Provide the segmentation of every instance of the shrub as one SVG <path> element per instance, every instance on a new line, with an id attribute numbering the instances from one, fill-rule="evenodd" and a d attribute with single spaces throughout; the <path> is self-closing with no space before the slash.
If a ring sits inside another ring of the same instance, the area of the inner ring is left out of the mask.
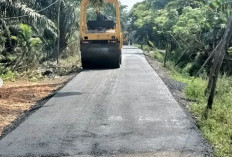
<path id="1" fill-rule="evenodd" d="M 188 63 L 182 70 L 182 73 L 185 75 L 189 75 L 191 68 L 192 70 L 193 64 L 192 63 Z"/>
<path id="2" fill-rule="evenodd" d="M 152 52 L 151 50 L 151 55 L 160 62 L 163 62 L 164 61 L 164 57 L 163 54 L 162 54 L 158 51 L 157 50 L 153 50 Z"/>
<path id="3" fill-rule="evenodd" d="M 198 78 L 190 82 L 189 83 L 186 89 L 185 88 L 185 93 L 188 98 L 200 101 L 205 99 L 205 97 L 204 90 L 205 90 L 207 85 L 207 81 L 200 78 Z"/>
<path id="4" fill-rule="evenodd" d="M 13 71 L 8 71 L 7 73 L 3 74 L 0 75 L 0 79 L 1 78 L 5 81 L 15 81 L 17 77 L 17 73 L 11 72 Z"/>

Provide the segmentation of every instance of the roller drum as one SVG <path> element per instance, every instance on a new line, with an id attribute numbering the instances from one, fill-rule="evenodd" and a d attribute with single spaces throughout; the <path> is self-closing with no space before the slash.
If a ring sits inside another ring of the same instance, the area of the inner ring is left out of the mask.
<path id="1" fill-rule="evenodd" d="M 118 43 L 114 44 L 115 43 L 106 43 L 102 44 L 101 43 L 97 44 L 81 44 L 81 56 L 82 64 L 83 68 L 118 68 L 120 67 L 121 59 L 121 51 Z"/>

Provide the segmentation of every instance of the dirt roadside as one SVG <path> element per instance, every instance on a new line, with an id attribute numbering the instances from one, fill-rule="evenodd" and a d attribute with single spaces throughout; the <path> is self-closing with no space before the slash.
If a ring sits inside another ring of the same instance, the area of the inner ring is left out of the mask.
<path id="1" fill-rule="evenodd" d="M 0 139 L 3 137 L 15 128 L 29 115 L 34 111 L 39 108 L 51 97 L 56 93 L 56 91 L 63 87 L 66 83 L 70 81 L 76 74 L 75 74 L 65 76 L 53 78 L 47 78 L 41 81 L 34 83 L 36 82 L 31 82 L 23 80 L 19 80 L 14 82 L 5 82 L 3 86 L 3 87 L 0 88 Z"/>

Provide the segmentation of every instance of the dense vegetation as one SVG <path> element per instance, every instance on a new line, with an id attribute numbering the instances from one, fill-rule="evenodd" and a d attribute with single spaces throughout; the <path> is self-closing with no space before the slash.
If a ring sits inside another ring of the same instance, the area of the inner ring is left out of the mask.
<path id="1" fill-rule="evenodd" d="M 187 67 L 187 72 L 192 76 L 196 73 L 220 40 L 223 34 L 232 9 L 232 2 L 224 0 L 191 0 L 187 1 L 183 0 L 146 0 L 146 1 L 138 4 L 131 10 L 131 32 L 134 36 L 136 43 L 147 43 L 148 41 L 152 41 L 158 49 L 166 49 L 170 43 L 170 54 L 168 54 L 168 59 L 173 61 L 178 64 L 181 68 L 186 69 Z M 223 65 L 222 72 L 229 74 L 232 74 L 231 64 L 232 65 L 231 57 L 232 59 L 232 44 L 230 41 L 230 46 L 227 52 L 225 60 Z M 207 67 L 205 73 L 209 72 Z"/>
<path id="2" fill-rule="evenodd" d="M 0 23 L 1 21 L 0 30 L 0 75 L 7 75 L 7 73 L 21 73 L 27 71 L 31 71 L 37 69 L 39 65 L 49 60 L 54 61 L 60 53 L 62 57 L 68 54 L 73 53 L 73 46 L 67 47 L 71 42 L 78 37 L 78 11 L 79 2 L 69 0 L 61 1 L 60 8 L 59 30 L 60 34 L 60 38 L 58 38 L 58 28 L 57 30 L 58 22 L 58 9 L 59 5 L 58 1 L 51 0 L 47 1 L 38 0 L 24 1 L 14 0 L 16 1 L 8 0 L 0 1 Z M 57 45 L 59 39 L 59 51 L 58 53 Z M 77 52 L 77 49 L 74 50 Z"/>
<path id="3" fill-rule="evenodd" d="M 224 46 L 226 49 L 225 57 L 220 72 L 221 76 L 219 77 L 213 109 L 205 117 L 205 108 L 208 100 L 207 85 L 209 76 L 212 75 L 212 66 L 216 59 L 210 57 L 217 48 L 223 36 L 232 13 L 232 2 L 228 0 L 146 0 L 136 4 L 130 13 L 131 22 L 130 31 L 131 37 L 134 42 L 141 45 L 143 49 L 147 50 L 156 58 L 160 61 L 165 62 L 165 66 L 170 69 L 174 79 L 187 83 L 188 85 L 185 92 L 187 97 L 194 102 L 190 108 L 196 118 L 197 118 L 199 127 L 201 128 L 206 138 L 214 145 L 217 156 L 223 156 L 227 157 L 231 156 L 232 140 L 232 102 L 231 98 L 232 82 L 231 78 L 232 72 L 232 40 L 230 39 Z M 199 74 L 195 80 L 194 76 L 198 73 L 202 66 L 209 57 L 210 59 Z M 160 50 L 167 50 L 165 51 L 158 51 Z"/>

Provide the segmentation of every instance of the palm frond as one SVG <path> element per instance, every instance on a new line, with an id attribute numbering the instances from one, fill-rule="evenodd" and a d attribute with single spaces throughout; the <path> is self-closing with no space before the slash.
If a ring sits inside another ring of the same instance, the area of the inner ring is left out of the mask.
<path id="1" fill-rule="evenodd" d="M 105 0 L 90 0 L 90 2 L 92 5 L 98 7 L 96 8 L 101 8 L 104 4 Z"/>
<path id="2" fill-rule="evenodd" d="M 11 0 L 0 0 L 0 5 L 1 13 L 0 18 L 5 20 L 7 21 L 11 21 L 11 22 L 16 20 L 17 21 L 23 22 L 25 21 L 29 22 L 33 25 L 36 25 L 45 28 L 49 30 L 55 35 L 56 29 L 57 29 L 55 24 L 49 19 L 46 16 L 42 15 L 35 10 L 28 7 L 19 2 L 15 3 Z M 18 16 L 13 16 L 12 18 L 12 13 L 15 13 L 15 15 L 20 15 Z M 11 10 L 11 12 L 8 11 Z"/>

